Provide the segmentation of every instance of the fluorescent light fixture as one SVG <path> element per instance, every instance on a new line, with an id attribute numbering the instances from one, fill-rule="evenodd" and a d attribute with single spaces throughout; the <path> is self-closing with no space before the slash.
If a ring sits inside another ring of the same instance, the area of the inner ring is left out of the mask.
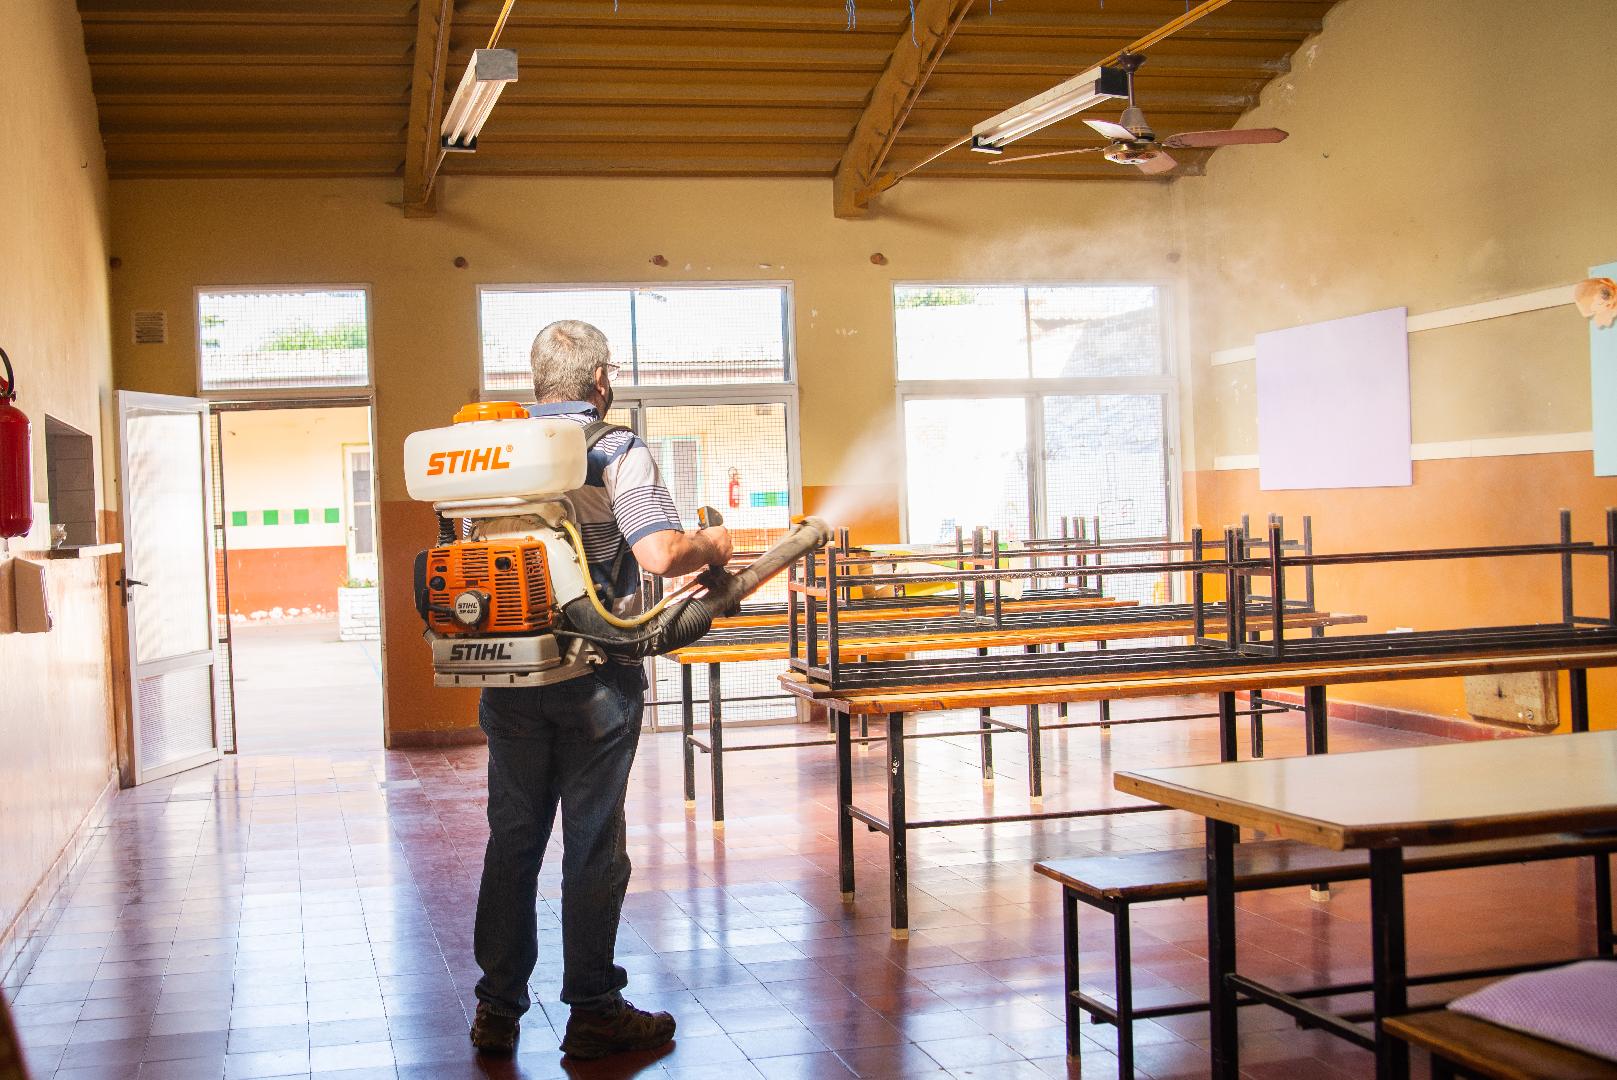
<path id="1" fill-rule="evenodd" d="M 445 113 L 441 129 L 441 146 L 444 151 L 475 152 L 478 135 L 507 83 L 517 81 L 517 54 L 514 50 L 487 48 L 474 51 L 463 76 Z"/>
<path id="2" fill-rule="evenodd" d="M 997 155 L 1005 145 L 1109 99 L 1128 97 L 1128 74 L 1123 68 L 1095 67 L 1047 91 L 1017 105 L 977 125 L 972 130 L 971 149 Z"/>

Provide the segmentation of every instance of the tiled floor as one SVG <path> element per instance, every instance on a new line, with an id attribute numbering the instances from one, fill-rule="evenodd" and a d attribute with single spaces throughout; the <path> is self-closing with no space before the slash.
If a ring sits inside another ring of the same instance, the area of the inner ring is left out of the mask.
<path id="1" fill-rule="evenodd" d="M 751 753 L 728 758 L 730 824 L 718 833 L 706 822 L 706 783 L 696 812 L 682 805 L 676 735 L 644 739 L 629 809 L 635 872 L 619 944 L 636 1003 L 675 1011 L 681 1030 L 672 1051 L 577 1068 L 557 1055 L 555 1030 L 565 1014 L 552 1004 L 525 1020 L 520 1056 L 507 1063 L 477 1063 L 464 1035 L 475 973 L 469 942 L 483 839 L 484 751 L 242 757 L 120 795 L 29 972 L 12 972 L 9 987 L 35 1077 L 177 1079 L 297 1076 L 433 1078 L 663 1075 L 685 1078 L 938 1076 L 1008 1078 L 1078 1075 L 1062 1054 L 1058 889 L 1030 871 L 1036 857 L 1195 844 L 1201 824 L 1177 813 L 917 834 L 912 841 L 914 936 L 896 943 L 887 934 L 882 837 L 859 830 L 861 893 L 851 907 L 837 893 L 829 751 Z M 1586 866 L 1550 865 L 1421 877 L 1410 886 L 1412 968 L 1575 953 L 1586 943 L 1590 892 Z M 1368 975 L 1365 888 L 1351 884 L 1321 905 L 1301 890 L 1242 897 L 1242 966 L 1282 983 Z M 1198 722 L 1052 734 L 1046 744 L 1048 808 L 1110 799 L 1109 768 L 1213 759 L 1214 727 Z M 991 805 L 1002 812 L 1028 807 L 1017 736 L 1000 736 L 996 790 L 985 796 L 971 739 L 912 743 L 912 807 L 931 812 Z M 1205 909 L 1198 901 L 1145 906 L 1136 912 L 1135 985 L 1142 1003 L 1202 992 Z M 1242 1011 L 1247 1074 L 1265 1078 L 1368 1076 L 1369 1056 L 1258 1008 Z M 1154 1078 L 1206 1075 L 1205 1020 L 1185 1017 L 1139 1025 L 1140 1068 Z M 559 986 L 556 871 L 546 867 L 536 999 L 553 1003 Z M 1085 965 L 1099 992 L 1110 988 L 1109 931 L 1098 915 L 1084 924 Z M 1084 1028 L 1083 1074 L 1115 1077 L 1108 1027 Z M 1415 742 L 1376 728 L 1334 724 L 1334 750 Z M 1297 720 L 1270 722 L 1270 755 L 1301 752 Z M 861 799 L 881 798 L 878 755 L 858 753 Z"/>

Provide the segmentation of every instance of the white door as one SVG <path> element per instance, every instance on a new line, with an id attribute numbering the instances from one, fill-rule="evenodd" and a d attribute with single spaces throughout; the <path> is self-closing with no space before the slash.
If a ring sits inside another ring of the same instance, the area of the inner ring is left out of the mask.
<path id="1" fill-rule="evenodd" d="M 345 493 L 347 514 L 347 556 L 349 577 L 354 580 L 374 582 L 378 577 L 375 520 L 373 454 L 370 445 L 344 444 Z"/>
<path id="2" fill-rule="evenodd" d="M 120 391 L 118 395 L 125 572 L 123 581 L 130 657 L 135 782 L 139 784 L 212 761 L 219 757 L 215 717 L 215 657 L 213 628 L 216 604 L 207 402 L 195 399 Z"/>

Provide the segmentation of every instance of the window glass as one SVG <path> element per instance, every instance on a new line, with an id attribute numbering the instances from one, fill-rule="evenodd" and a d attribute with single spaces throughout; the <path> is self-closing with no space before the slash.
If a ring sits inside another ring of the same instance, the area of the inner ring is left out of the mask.
<path id="1" fill-rule="evenodd" d="M 370 385 L 367 301 L 365 290 L 204 290 L 198 296 L 200 383 L 203 392 L 343 388 L 361 388 Z"/>
<path id="2" fill-rule="evenodd" d="M 1160 374 L 1163 370 L 1162 331 L 1155 287 L 1119 286 L 1029 288 L 1028 292 L 1032 374 L 1041 378 L 1106 377 Z"/>
<path id="3" fill-rule="evenodd" d="M 916 544 L 953 543 L 956 526 L 969 532 L 979 526 L 1000 531 L 1002 540 L 1026 539 L 1029 527 L 1026 404 L 1023 398 L 969 399 L 926 399 L 911 399 L 905 403 L 905 421 L 909 540 Z"/>
<path id="4" fill-rule="evenodd" d="M 895 319 L 898 379 L 906 380 L 1025 378 L 1028 374 L 1026 291 L 1019 287 L 900 286 L 895 288 Z"/>

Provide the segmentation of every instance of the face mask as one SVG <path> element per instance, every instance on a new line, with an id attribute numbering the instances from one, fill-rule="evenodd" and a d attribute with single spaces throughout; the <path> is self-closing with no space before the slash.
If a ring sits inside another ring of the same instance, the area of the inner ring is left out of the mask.
<path id="1" fill-rule="evenodd" d="M 611 409 L 615 398 L 614 391 L 609 382 L 606 388 L 604 396 L 603 408 L 602 411 L 603 415 Z"/>

